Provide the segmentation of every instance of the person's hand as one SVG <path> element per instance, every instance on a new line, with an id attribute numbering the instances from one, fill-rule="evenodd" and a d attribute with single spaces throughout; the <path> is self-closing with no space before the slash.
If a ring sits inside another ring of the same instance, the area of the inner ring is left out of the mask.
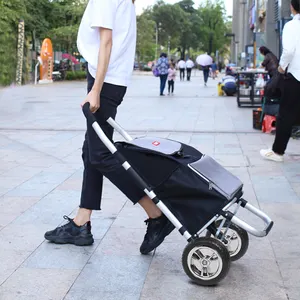
<path id="1" fill-rule="evenodd" d="M 85 100 L 82 102 L 81 106 L 83 107 L 84 104 L 88 102 L 90 103 L 90 109 L 92 113 L 95 113 L 100 107 L 100 93 L 99 93 L 95 90 L 92 89 L 88 94 Z"/>
<path id="2" fill-rule="evenodd" d="M 286 73 L 284 72 L 286 71 L 282 69 L 280 65 L 278 68 L 278 72 L 282 74 Z"/>

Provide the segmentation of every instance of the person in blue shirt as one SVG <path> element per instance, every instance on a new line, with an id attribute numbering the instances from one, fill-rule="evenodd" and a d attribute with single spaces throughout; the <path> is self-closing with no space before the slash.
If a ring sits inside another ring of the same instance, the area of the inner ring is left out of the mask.
<path id="1" fill-rule="evenodd" d="M 217 76 L 217 73 L 218 67 L 216 63 L 215 62 L 214 60 L 212 66 L 211 64 L 212 77 L 214 80 Z"/>
<path id="2" fill-rule="evenodd" d="M 169 61 L 166 53 L 162 53 L 160 56 L 160 58 L 158 59 L 156 67 L 159 73 L 160 81 L 160 96 L 164 96 L 164 91 L 165 89 L 168 76 L 169 65 Z"/>

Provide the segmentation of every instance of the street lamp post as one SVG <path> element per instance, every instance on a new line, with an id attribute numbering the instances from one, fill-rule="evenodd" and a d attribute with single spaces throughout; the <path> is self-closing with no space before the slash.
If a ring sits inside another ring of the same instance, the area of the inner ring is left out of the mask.
<path id="1" fill-rule="evenodd" d="M 239 41 L 235 41 L 235 57 L 236 65 L 238 65 L 238 47 Z"/>
<path id="2" fill-rule="evenodd" d="M 156 44 L 155 57 L 156 61 L 158 58 L 158 50 L 159 34 L 159 29 L 161 25 L 161 23 L 156 23 L 156 29 L 155 27 L 156 31 Z"/>
<path id="3" fill-rule="evenodd" d="M 257 37 L 258 27 L 259 9 L 259 4 L 260 4 L 259 0 L 256 0 L 256 9 L 255 24 L 253 40 L 253 58 L 253 66 L 256 70 L 257 56 Z"/>
<path id="4" fill-rule="evenodd" d="M 237 63 L 237 46 L 236 37 L 235 39 L 236 35 L 233 33 L 228 33 L 224 35 L 226 36 L 224 37 L 232 37 L 233 39 L 233 43 L 234 47 L 233 48 L 235 49 L 231 49 L 234 51 L 235 55 L 234 56 L 236 65 Z"/>
<path id="5" fill-rule="evenodd" d="M 156 45 L 155 56 L 155 60 L 157 60 L 158 56 L 158 25 L 156 22 Z"/>
<path id="6" fill-rule="evenodd" d="M 240 4 L 243 5 L 243 30 L 242 43 L 241 47 L 243 50 L 244 53 L 246 45 L 247 44 L 246 39 L 247 34 L 245 28 L 246 30 L 246 19 L 245 21 L 246 15 L 246 9 L 247 1 L 241 1 Z M 245 64 L 246 66 L 246 62 L 245 60 Z"/>

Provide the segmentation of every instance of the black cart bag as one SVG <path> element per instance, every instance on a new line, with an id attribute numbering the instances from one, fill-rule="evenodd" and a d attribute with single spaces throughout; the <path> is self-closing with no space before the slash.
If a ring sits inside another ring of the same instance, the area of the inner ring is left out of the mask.
<path id="1" fill-rule="evenodd" d="M 241 197 L 243 185 L 241 181 L 225 169 L 210 157 L 203 154 L 194 148 L 176 141 L 165 139 L 147 137 L 134 140 L 130 142 L 119 142 L 115 144 L 117 148 L 132 166 L 151 187 L 158 196 L 188 230 L 193 235 L 201 228 L 235 197 Z"/>

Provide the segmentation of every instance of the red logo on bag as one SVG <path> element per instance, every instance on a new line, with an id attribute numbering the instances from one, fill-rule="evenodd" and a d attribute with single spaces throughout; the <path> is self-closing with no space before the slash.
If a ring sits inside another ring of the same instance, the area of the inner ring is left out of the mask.
<path id="1" fill-rule="evenodd" d="M 152 144 L 155 146 L 159 146 L 160 144 L 160 142 L 156 141 L 155 140 Z"/>

